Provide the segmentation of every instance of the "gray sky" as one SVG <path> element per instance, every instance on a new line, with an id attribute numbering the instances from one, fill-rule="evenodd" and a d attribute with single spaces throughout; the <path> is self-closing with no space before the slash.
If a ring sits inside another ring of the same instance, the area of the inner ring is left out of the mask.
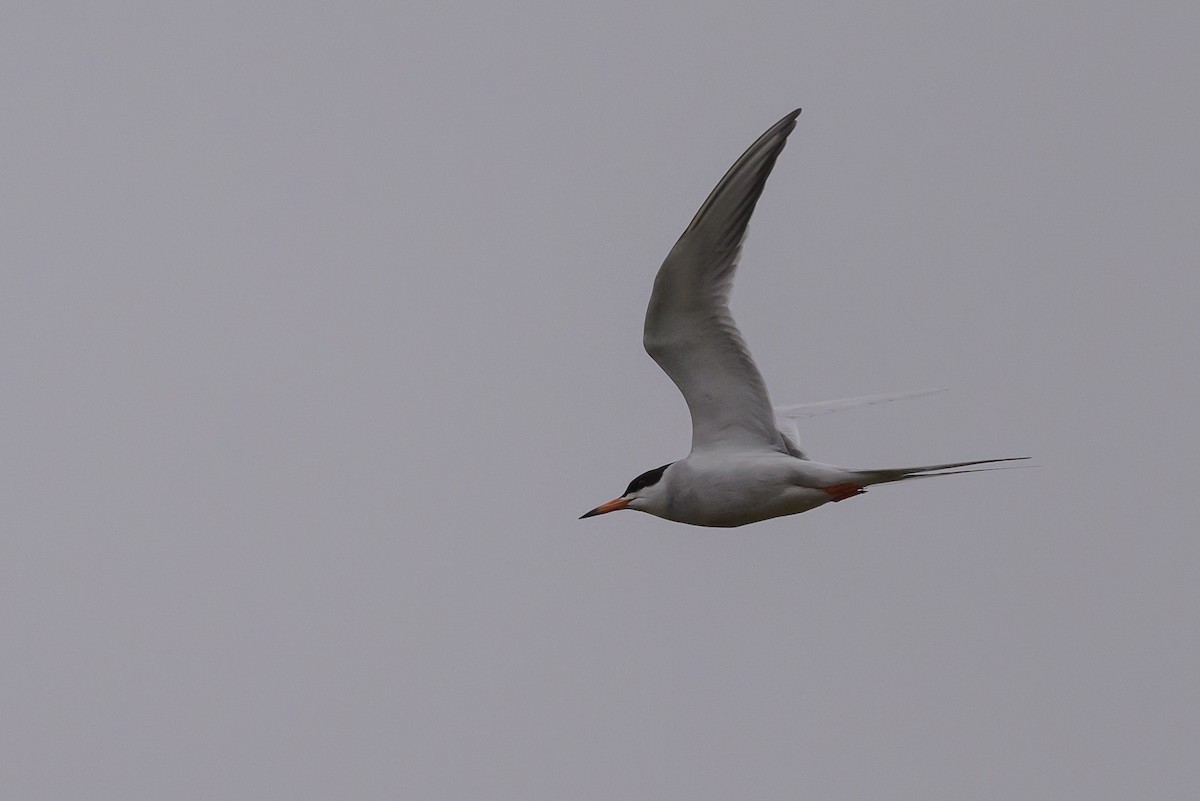
<path id="1" fill-rule="evenodd" d="M 810 3 L 310 3 L 7 3 L 0 24 L 3 95 L 0 477 L 0 797 L 18 799 L 876 799 L 1195 799 L 1200 782 L 1200 513 L 1196 512 L 1200 218 L 1200 14 L 1195 3 L 898 3 Z M 689 422 L 681 398 L 639 346 L 642 315 L 656 267 L 718 177 L 757 135 L 795 105 L 805 109 L 753 221 L 733 306 L 778 404 L 947 385 L 951 393 L 811 420 L 803 435 L 819 459 L 860 467 L 1032 454 L 1043 468 L 878 488 L 862 499 L 733 531 L 693 529 L 633 513 L 576 521 L 642 471 L 686 454 Z"/>

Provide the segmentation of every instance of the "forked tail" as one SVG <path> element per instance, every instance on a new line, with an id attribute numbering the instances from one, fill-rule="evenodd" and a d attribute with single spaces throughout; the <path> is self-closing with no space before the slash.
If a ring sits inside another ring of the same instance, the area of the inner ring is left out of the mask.
<path id="1" fill-rule="evenodd" d="M 980 460 L 910 467 L 863 470 L 854 471 L 855 476 L 860 477 L 862 486 L 893 482 L 916 478 L 934 477 L 964 473 L 1018 468 L 1031 466 L 986 467 L 982 468 L 972 466 L 1002 462 L 1026 460 L 1032 457 L 1010 457 L 1006 458 Z M 974 469 L 957 469 L 972 467 Z"/>

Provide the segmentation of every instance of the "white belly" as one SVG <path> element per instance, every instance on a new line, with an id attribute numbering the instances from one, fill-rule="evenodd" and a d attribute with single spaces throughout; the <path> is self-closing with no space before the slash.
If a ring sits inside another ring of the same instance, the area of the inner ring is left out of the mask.
<path id="1" fill-rule="evenodd" d="M 671 504 L 660 516 L 679 522 L 703 526 L 732 527 L 807 511 L 830 501 L 832 497 L 824 491 L 795 485 L 795 457 L 753 458 L 732 462 L 727 458 L 707 462 L 690 456 L 672 478 Z"/>

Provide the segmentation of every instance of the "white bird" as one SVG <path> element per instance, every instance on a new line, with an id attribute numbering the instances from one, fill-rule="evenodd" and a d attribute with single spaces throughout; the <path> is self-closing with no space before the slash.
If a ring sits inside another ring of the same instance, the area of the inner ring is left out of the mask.
<path id="1" fill-rule="evenodd" d="M 664 261 L 656 277 L 645 320 L 644 345 L 647 352 L 677 385 L 689 407 L 692 423 L 692 446 L 688 457 L 637 475 L 622 495 L 584 514 L 580 519 L 629 508 L 691 525 L 731 527 L 798 513 L 860 494 L 870 485 L 971 471 L 955 469 L 1016 459 L 991 459 L 889 469 L 851 469 L 811 461 L 800 448 L 792 420 L 812 414 L 924 393 L 870 397 L 774 409 L 760 373 L 729 311 L 728 300 L 747 225 L 768 177 L 800 113 L 798 108 L 771 127 L 738 159 L 712 191 Z"/>

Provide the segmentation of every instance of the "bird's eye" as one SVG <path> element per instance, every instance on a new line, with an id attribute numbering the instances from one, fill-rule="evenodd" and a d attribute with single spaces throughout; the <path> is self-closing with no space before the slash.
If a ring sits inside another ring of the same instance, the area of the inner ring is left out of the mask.
<path id="1" fill-rule="evenodd" d="M 647 471 L 634 479 L 627 488 L 624 494 L 625 496 L 649 486 L 652 486 L 660 481 L 664 472 L 672 463 L 668 463 L 652 470 Z"/>

